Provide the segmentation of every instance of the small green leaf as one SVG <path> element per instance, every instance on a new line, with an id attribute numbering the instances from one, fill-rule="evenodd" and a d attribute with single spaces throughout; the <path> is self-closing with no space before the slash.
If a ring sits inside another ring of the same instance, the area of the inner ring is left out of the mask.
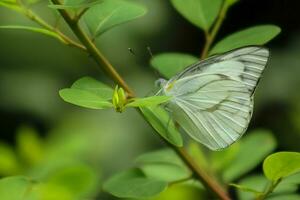
<path id="1" fill-rule="evenodd" d="M 0 180 L 0 199 L 3 200 L 22 200 L 26 199 L 25 195 L 29 192 L 32 184 L 28 179 L 22 176 L 11 176 L 13 177 L 8 177 L 1 179 Z"/>
<path id="2" fill-rule="evenodd" d="M 263 194 L 261 193 L 263 192 L 259 191 L 256 190 L 243 185 L 233 184 L 235 183 L 230 183 L 229 185 L 234 187 L 238 189 L 246 192 L 250 192 L 256 194 Z"/>
<path id="3" fill-rule="evenodd" d="M 136 169 L 133 169 L 126 171 L 115 175 L 108 180 L 108 181 L 104 183 L 103 188 L 104 190 L 117 197 L 122 198 L 147 198 L 152 197 L 160 193 L 167 188 L 167 184 L 166 182 L 151 178 L 146 177 L 140 170 Z"/>
<path id="4" fill-rule="evenodd" d="M 147 177 L 154 178 L 158 180 L 160 180 L 168 182 L 168 183 L 182 180 L 186 180 L 186 179 L 190 178 L 192 173 L 185 167 L 178 166 L 178 165 L 163 163 L 156 163 L 154 164 L 146 164 L 139 167 L 144 173 Z"/>
<path id="5" fill-rule="evenodd" d="M 0 29 L 17 29 L 30 31 L 40 33 L 48 36 L 53 37 L 57 39 L 63 43 L 65 43 L 65 41 L 56 33 L 52 31 L 47 30 L 47 29 L 32 27 L 26 26 L 12 25 L 8 25 L 6 26 L 0 26 Z"/>
<path id="6" fill-rule="evenodd" d="M 210 158 L 211 162 L 210 166 L 213 170 L 217 172 L 221 171 L 231 165 L 234 160 L 237 156 L 239 152 L 240 148 L 240 143 L 236 143 L 234 144 L 222 151 L 212 151 L 210 154 Z"/>
<path id="7" fill-rule="evenodd" d="M 271 196 L 266 199 L 268 200 L 298 200 L 300 199 L 300 195 L 298 194 L 281 194 L 283 195 Z"/>
<path id="8" fill-rule="evenodd" d="M 252 45 L 264 45 L 278 35 L 281 31 L 280 27 L 273 25 L 259 25 L 261 26 L 256 26 L 245 29 L 232 34 L 226 37 L 217 43 L 211 50 L 209 54 L 211 55 L 214 54 L 222 53 L 238 48 L 245 46 Z"/>
<path id="9" fill-rule="evenodd" d="M 225 2 L 229 7 L 235 4 L 241 0 L 225 0 Z"/>
<path id="10" fill-rule="evenodd" d="M 136 162 L 141 170 L 142 170 L 147 177 L 155 178 L 159 180 L 162 180 L 167 182 L 171 182 L 189 178 L 191 176 L 191 172 L 190 171 L 174 151 L 170 149 L 163 149 L 156 151 L 147 153 L 140 156 L 136 159 Z"/>
<path id="11" fill-rule="evenodd" d="M 167 78 L 171 78 L 172 77 L 181 71 L 188 66 L 200 60 L 196 57 L 188 54 L 178 53 L 164 53 L 154 56 L 151 60 L 151 64 L 155 69 L 159 71 L 160 74 Z"/>
<path id="12" fill-rule="evenodd" d="M 218 15 L 222 2 L 222 0 L 183 0 L 185 1 L 179 0 L 171 0 L 171 1 L 173 5 L 180 14 L 193 24 L 198 27 L 204 30 L 209 30 L 209 29 L 215 20 Z"/>
<path id="13" fill-rule="evenodd" d="M 111 100 L 113 95 L 113 89 L 105 84 L 93 78 L 89 77 L 85 77 L 81 78 L 75 82 L 73 84 L 71 87 L 72 89 L 76 89 L 85 90 L 90 92 L 106 100 Z"/>
<path id="14" fill-rule="evenodd" d="M 155 130 L 165 139 L 172 144 L 176 146 L 182 146 L 183 144 L 182 138 L 180 133 L 176 130 L 174 123 L 171 119 L 169 115 L 165 110 L 158 106 L 151 106 L 147 107 L 140 107 L 140 109 L 146 119 Z"/>
<path id="15" fill-rule="evenodd" d="M 270 184 L 270 182 L 262 175 L 251 175 L 253 176 L 248 176 L 240 181 L 239 180 L 239 185 L 240 185 L 244 188 L 250 188 L 254 191 L 264 192 L 266 189 Z M 286 183 L 286 184 L 281 183 L 274 189 L 273 193 L 274 195 L 278 195 L 283 193 L 286 194 L 291 193 L 297 191 L 297 185 L 295 184 Z M 252 200 L 260 193 L 250 192 L 246 190 L 238 190 L 238 195 L 240 200 Z"/>
<path id="16" fill-rule="evenodd" d="M 18 161 L 18 158 L 12 147 L 4 143 L 0 142 L 0 174 L 1 176 L 5 176 L 12 175 L 20 173 L 21 169 L 21 165 Z"/>
<path id="17" fill-rule="evenodd" d="M 70 199 L 81 199 L 86 196 L 91 192 L 95 191 L 98 182 L 97 177 L 98 179 L 97 175 L 92 168 L 87 165 L 82 164 L 78 163 L 75 163 L 70 166 L 65 166 L 56 170 L 52 173 L 50 175 L 45 181 L 45 185 L 43 185 L 42 192 L 45 196 L 46 193 L 51 193 L 51 189 L 55 186 L 55 188 L 63 188 L 73 197 Z"/>
<path id="18" fill-rule="evenodd" d="M 280 152 L 269 155 L 264 161 L 263 166 L 264 173 L 267 178 L 273 181 L 276 181 L 280 179 L 291 175 L 300 172 L 300 153 L 296 152 Z"/>
<path id="19" fill-rule="evenodd" d="M 132 107 L 138 107 L 151 106 L 160 104 L 164 103 L 168 101 L 173 97 L 170 96 L 153 96 L 149 97 L 143 98 L 138 98 L 130 99 L 133 101 L 129 103 L 125 106 Z"/>
<path id="20" fill-rule="evenodd" d="M 245 174 L 257 166 L 261 162 L 262 162 L 265 157 L 274 150 L 276 146 L 276 142 L 271 132 L 264 130 L 256 130 L 247 134 L 247 136 L 243 138 L 240 142 L 240 146 L 239 151 L 228 167 L 224 168 L 222 174 L 223 174 L 223 178 L 226 182 L 230 182 Z"/>
<path id="21" fill-rule="evenodd" d="M 93 93 L 89 92 L 85 90 L 75 89 L 63 89 L 59 91 L 59 93 L 61 97 L 65 101 L 72 104 L 88 108 L 97 109 L 103 109 L 113 107 L 113 104 L 110 102 L 98 96 Z"/>
<path id="22" fill-rule="evenodd" d="M 60 5 L 56 5 L 52 4 L 47 6 L 54 9 L 83 9 L 88 8 L 97 4 L 101 3 L 102 1 L 103 0 L 86 2 L 86 0 L 80 1 L 66 1 L 65 4 Z"/>
<path id="23" fill-rule="evenodd" d="M 2 6 L 15 11 L 21 13 L 25 12 L 24 11 L 24 9 L 14 2 L 17 2 L 13 0 L 11 1 L 0 1 L 0 6 Z"/>
<path id="24" fill-rule="evenodd" d="M 44 158 L 44 154 L 43 143 L 37 132 L 32 128 L 27 126 L 23 126 L 18 129 L 17 136 L 17 142 L 18 152 L 24 161 L 30 166 L 37 164 Z"/>
<path id="25" fill-rule="evenodd" d="M 166 148 L 167 149 L 162 149 L 150 152 L 143 154 L 138 157 L 137 157 L 135 162 L 140 165 L 140 164 L 144 164 L 163 163 L 167 163 L 182 166 L 184 166 L 184 164 L 181 159 L 172 149 Z"/>
<path id="26" fill-rule="evenodd" d="M 98 36 L 111 28 L 115 26 L 132 20 L 142 16 L 146 13 L 146 10 L 143 6 L 133 2 L 120 0 L 103 0 L 101 3 L 93 6 L 85 13 L 84 18 L 87 25 L 93 37 L 94 38 Z"/>

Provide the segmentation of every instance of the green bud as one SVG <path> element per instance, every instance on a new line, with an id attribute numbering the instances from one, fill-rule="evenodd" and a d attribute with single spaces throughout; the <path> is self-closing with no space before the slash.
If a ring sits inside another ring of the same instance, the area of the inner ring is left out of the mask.
<path id="1" fill-rule="evenodd" d="M 123 88 L 119 88 L 117 84 L 117 86 L 115 88 L 113 95 L 112 102 L 114 106 L 116 111 L 119 112 L 123 112 L 126 104 L 127 102 L 127 98 L 125 92 Z"/>

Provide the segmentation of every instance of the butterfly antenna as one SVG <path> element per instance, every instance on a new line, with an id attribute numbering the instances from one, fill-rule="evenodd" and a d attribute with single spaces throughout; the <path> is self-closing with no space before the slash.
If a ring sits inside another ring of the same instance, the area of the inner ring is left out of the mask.
<path id="1" fill-rule="evenodd" d="M 147 47 L 147 50 L 152 60 L 153 57 L 153 54 L 151 49 L 148 45 Z"/>
<path id="2" fill-rule="evenodd" d="M 129 47 L 128 50 L 132 55 L 136 56 L 136 55 L 133 49 Z"/>

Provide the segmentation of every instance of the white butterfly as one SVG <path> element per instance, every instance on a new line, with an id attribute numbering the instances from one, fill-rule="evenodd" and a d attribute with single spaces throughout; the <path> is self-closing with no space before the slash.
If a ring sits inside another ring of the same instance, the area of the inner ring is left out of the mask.
<path id="1" fill-rule="evenodd" d="M 203 144 L 213 150 L 219 150 L 227 147 L 236 141 L 243 135 L 247 128 L 253 112 L 253 93 L 268 61 L 269 53 L 268 49 L 258 46 L 250 46 L 234 50 L 220 55 L 216 55 L 202 61 L 200 61 L 190 66 L 169 80 L 161 81 L 161 94 L 174 97 L 165 105 L 171 112 L 173 120 L 177 122 L 193 139 Z"/>

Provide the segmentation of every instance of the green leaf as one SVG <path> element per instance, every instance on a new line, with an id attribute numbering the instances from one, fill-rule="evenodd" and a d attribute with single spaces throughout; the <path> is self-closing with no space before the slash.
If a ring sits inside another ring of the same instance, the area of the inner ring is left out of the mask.
<path id="1" fill-rule="evenodd" d="M 25 199 L 25 195 L 30 191 L 32 183 L 26 178 L 22 176 L 11 176 L 13 177 L 8 177 L 1 179 L 0 180 L 0 199 L 3 200 L 23 200 Z"/>
<path id="2" fill-rule="evenodd" d="M 78 89 L 88 91 L 96 95 L 105 100 L 111 100 L 113 95 L 113 89 L 105 84 L 101 82 L 90 77 L 85 77 L 81 78 L 75 82 L 73 84 L 71 87 L 73 89 Z"/>
<path id="3" fill-rule="evenodd" d="M 261 26 L 256 26 L 245 29 L 232 34 L 226 37 L 217 43 L 211 50 L 209 54 L 211 55 L 214 54 L 222 53 L 238 48 L 245 46 L 252 45 L 264 45 L 278 35 L 281 31 L 280 27 L 273 25 L 259 25 Z"/>
<path id="4" fill-rule="evenodd" d="M 240 143 L 236 143 L 227 148 L 222 151 L 212 151 L 210 154 L 210 158 L 211 162 L 210 166 L 214 171 L 219 172 L 231 165 L 234 160 L 237 156 L 240 150 Z"/>
<path id="5" fill-rule="evenodd" d="M 189 153 L 193 158 L 195 161 L 195 162 L 199 163 L 199 164 L 203 169 L 208 171 L 211 170 L 211 164 L 213 163 L 209 163 L 207 157 L 207 152 L 204 151 L 202 147 L 203 146 L 200 146 L 198 142 L 194 141 L 190 141 L 187 147 Z"/>
<path id="6" fill-rule="evenodd" d="M 65 192 L 69 193 L 73 197 L 70 199 L 82 199 L 91 192 L 95 191 L 98 182 L 96 174 L 92 168 L 86 165 L 80 163 L 70 166 L 65 166 L 62 168 L 55 170 L 53 174 L 52 172 L 45 182 L 45 185 L 42 186 L 41 195 L 45 197 L 41 199 L 46 199 L 47 194 L 51 193 L 51 190 L 57 188 L 64 188 Z"/>
<path id="7" fill-rule="evenodd" d="M 23 126 L 18 129 L 17 136 L 17 142 L 18 152 L 22 158 L 26 163 L 27 164 L 31 166 L 37 164 L 44 158 L 44 154 L 43 143 L 37 132 L 32 128 L 27 126 Z"/>
<path id="8" fill-rule="evenodd" d="M 243 185 L 233 184 L 235 183 L 230 183 L 229 185 L 234 187 L 242 191 L 246 192 L 250 192 L 256 194 L 254 195 L 261 194 L 263 193 L 260 191 L 258 191 L 256 190 Z"/>
<path id="9" fill-rule="evenodd" d="M 270 183 L 269 182 L 264 176 L 260 175 L 253 175 L 245 178 L 240 181 L 239 184 L 240 185 L 244 188 L 248 188 L 253 190 L 255 191 L 264 192 L 266 188 Z M 297 185 L 295 184 L 289 184 L 291 183 L 284 184 L 280 183 L 274 190 L 273 193 L 275 195 L 282 194 L 282 193 L 286 194 L 291 193 L 297 191 Z M 238 192 L 239 199 L 244 200 L 251 200 L 255 199 L 255 198 L 258 193 L 255 193 L 244 190 L 240 190 L 236 191 Z"/>
<path id="10" fill-rule="evenodd" d="M 52 31 L 47 30 L 47 29 L 32 27 L 26 26 L 12 25 L 8 25 L 6 26 L 0 26 L 0 29 L 17 29 L 30 31 L 40 33 L 48 36 L 53 37 L 57 39 L 63 43 L 65 43 L 65 41 L 56 33 Z"/>
<path id="11" fill-rule="evenodd" d="M 16 154 L 12 148 L 8 145 L 4 143 L 0 142 L 0 175 L 3 176 L 3 175 L 5 176 L 12 175 L 20 173 L 21 169 L 20 169 L 21 167 Z"/>
<path id="12" fill-rule="evenodd" d="M 160 193 L 167 188 L 167 183 L 153 178 L 149 178 L 144 175 L 140 170 L 136 169 L 132 169 L 127 171 L 126 171 L 115 175 L 106 182 L 104 183 L 103 188 L 104 190 L 117 197 L 122 198 L 147 198 L 152 197 Z"/>
<path id="13" fill-rule="evenodd" d="M 15 11 L 21 13 L 25 12 L 24 11 L 24 9 L 14 2 L 17 2 L 13 0 L 11 1 L 7 0 L 9 1 L 0 1 L 0 6 L 2 6 Z"/>
<path id="14" fill-rule="evenodd" d="M 161 163 L 165 163 L 177 165 L 182 166 L 184 166 L 184 164 L 181 159 L 172 149 L 166 148 L 167 149 L 162 149 L 150 152 L 143 154 L 136 158 L 135 162 L 138 164 L 146 164 Z"/>
<path id="15" fill-rule="evenodd" d="M 101 3 L 102 1 L 103 0 L 93 1 L 79 0 L 81 1 L 66 1 L 65 4 L 60 5 L 56 5 L 52 4 L 47 6 L 54 9 L 83 9 L 88 8 L 97 4 Z"/>
<path id="16" fill-rule="evenodd" d="M 183 143 L 181 135 L 177 130 L 175 127 L 174 123 L 171 119 L 169 115 L 165 110 L 158 106 L 151 106 L 147 107 L 140 107 L 140 109 L 145 118 L 152 127 L 165 139 L 172 144 L 179 147 L 183 145 Z"/>
<path id="17" fill-rule="evenodd" d="M 280 179 L 291 175 L 300 172 L 300 153 L 296 152 L 280 152 L 272 154 L 265 159 L 263 165 L 263 169 L 265 176 L 269 179 L 273 181 L 276 181 Z"/>
<path id="18" fill-rule="evenodd" d="M 125 106 L 132 107 L 137 107 L 152 106 L 164 103 L 168 101 L 173 97 L 170 96 L 153 96 L 149 97 L 143 98 L 138 98 L 130 99 L 133 101 L 129 103 Z"/>
<path id="19" fill-rule="evenodd" d="M 146 164 L 139 167 L 147 177 L 154 178 L 158 180 L 160 180 L 168 182 L 173 182 L 183 180 L 185 180 L 191 177 L 191 173 L 187 168 L 172 164 L 162 163 L 157 163 L 153 164 Z"/>
<path id="20" fill-rule="evenodd" d="M 266 199 L 268 200 L 298 200 L 300 199 L 300 195 L 298 194 L 282 194 L 284 195 L 271 196 Z"/>
<path id="21" fill-rule="evenodd" d="M 200 60 L 196 57 L 188 54 L 178 53 L 163 53 L 153 57 L 151 60 L 151 65 L 161 74 L 168 79 L 172 77 L 181 71 L 188 66 Z"/>
<path id="22" fill-rule="evenodd" d="M 87 25 L 90 30 L 93 37 L 94 38 L 100 35 L 111 28 L 115 26 L 132 20 L 142 16 L 147 12 L 144 6 L 137 4 L 133 2 L 121 0 L 103 0 L 101 4 L 94 5 L 85 13 L 84 18 Z"/>
<path id="23" fill-rule="evenodd" d="M 255 131 L 248 133 L 246 137 L 243 138 L 240 142 L 240 146 L 239 151 L 235 158 L 228 167 L 223 170 L 223 178 L 227 183 L 234 180 L 245 174 L 257 166 L 261 162 L 262 162 L 264 158 L 276 148 L 276 142 L 271 132 L 264 130 L 255 130 Z"/>
<path id="24" fill-rule="evenodd" d="M 182 161 L 174 151 L 170 149 L 162 149 L 164 150 L 160 150 L 144 154 L 140 156 L 136 159 L 136 162 L 141 170 L 142 170 L 147 177 L 155 178 L 159 180 L 162 180 L 168 182 L 172 182 L 185 179 L 191 177 L 191 173 L 189 169 L 186 167 Z"/>
<path id="25" fill-rule="evenodd" d="M 183 0 L 185 1 L 179 0 L 171 0 L 171 1 L 173 5 L 180 14 L 193 24 L 198 27 L 202 29 L 208 31 L 211 26 L 215 20 L 218 15 L 222 2 L 222 0 Z"/>
<path id="26" fill-rule="evenodd" d="M 110 102 L 100 97 L 99 96 L 85 90 L 75 89 L 63 89 L 59 91 L 59 94 L 63 100 L 69 103 L 83 107 L 87 108 L 96 109 L 103 109 L 113 107 L 113 104 Z"/>

